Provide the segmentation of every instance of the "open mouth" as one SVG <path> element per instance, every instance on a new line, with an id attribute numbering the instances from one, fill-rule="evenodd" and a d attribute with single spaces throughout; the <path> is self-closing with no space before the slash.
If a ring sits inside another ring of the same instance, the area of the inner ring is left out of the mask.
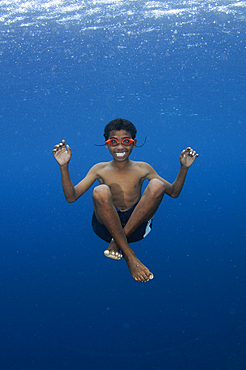
<path id="1" fill-rule="evenodd" d="M 115 154 L 117 155 L 115 156 L 119 157 L 123 157 L 126 153 L 127 152 L 119 152 Z"/>

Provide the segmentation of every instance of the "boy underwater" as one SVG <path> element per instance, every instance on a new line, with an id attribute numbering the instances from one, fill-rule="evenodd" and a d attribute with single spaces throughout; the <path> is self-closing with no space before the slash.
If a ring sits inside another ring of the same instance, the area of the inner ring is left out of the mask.
<path id="1" fill-rule="evenodd" d="M 180 159 L 181 166 L 176 179 L 172 184 L 161 177 L 156 172 L 148 163 L 132 161 L 129 157 L 137 142 L 136 137 L 136 127 L 128 120 L 118 118 L 111 121 L 106 125 L 104 130 L 105 144 L 113 159 L 109 162 L 98 163 L 91 168 L 85 177 L 74 187 L 70 177 L 68 166 L 72 153 L 70 147 L 63 141 L 54 147 L 53 154 L 60 167 L 63 189 L 66 200 L 70 203 L 74 202 L 90 188 L 97 179 L 100 184 L 93 189 L 93 203 L 94 211 L 92 219 L 92 226 L 95 233 L 102 239 L 109 243 L 108 247 L 104 252 L 105 256 L 118 261 L 123 257 L 127 264 L 134 281 L 145 282 L 154 277 L 147 267 L 138 259 L 129 244 L 143 239 L 151 230 L 152 219 L 160 204 L 165 193 L 173 198 L 177 198 L 183 187 L 188 169 L 199 155 L 189 147 L 181 152 Z M 141 196 L 141 192 L 143 183 L 146 179 L 150 181 Z"/>

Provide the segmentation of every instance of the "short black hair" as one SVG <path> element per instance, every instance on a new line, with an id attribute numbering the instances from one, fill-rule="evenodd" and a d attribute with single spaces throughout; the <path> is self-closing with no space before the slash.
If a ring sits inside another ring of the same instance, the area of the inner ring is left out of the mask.
<path id="1" fill-rule="evenodd" d="M 137 131 L 137 130 L 133 123 L 125 119 L 120 118 L 116 118 L 108 123 L 105 127 L 104 130 L 104 134 L 105 140 L 108 140 L 110 132 L 112 131 L 116 131 L 123 130 L 130 132 L 131 134 L 132 139 L 136 139 L 135 138 Z"/>

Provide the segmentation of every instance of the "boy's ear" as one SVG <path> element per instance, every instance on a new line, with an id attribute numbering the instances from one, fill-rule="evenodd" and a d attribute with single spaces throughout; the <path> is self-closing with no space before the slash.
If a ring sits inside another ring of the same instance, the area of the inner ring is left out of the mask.
<path id="1" fill-rule="evenodd" d="M 134 139 L 133 147 L 136 147 L 137 139 Z"/>

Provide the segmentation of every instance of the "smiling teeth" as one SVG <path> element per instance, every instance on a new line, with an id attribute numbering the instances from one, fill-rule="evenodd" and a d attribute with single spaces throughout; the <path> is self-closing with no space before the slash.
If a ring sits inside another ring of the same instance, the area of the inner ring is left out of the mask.
<path id="1" fill-rule="evenodd" d="M 119 157 L 123 157 L 125 154 L 125 152 L 121 153 L 116 153 L 116 156 Z"/>

